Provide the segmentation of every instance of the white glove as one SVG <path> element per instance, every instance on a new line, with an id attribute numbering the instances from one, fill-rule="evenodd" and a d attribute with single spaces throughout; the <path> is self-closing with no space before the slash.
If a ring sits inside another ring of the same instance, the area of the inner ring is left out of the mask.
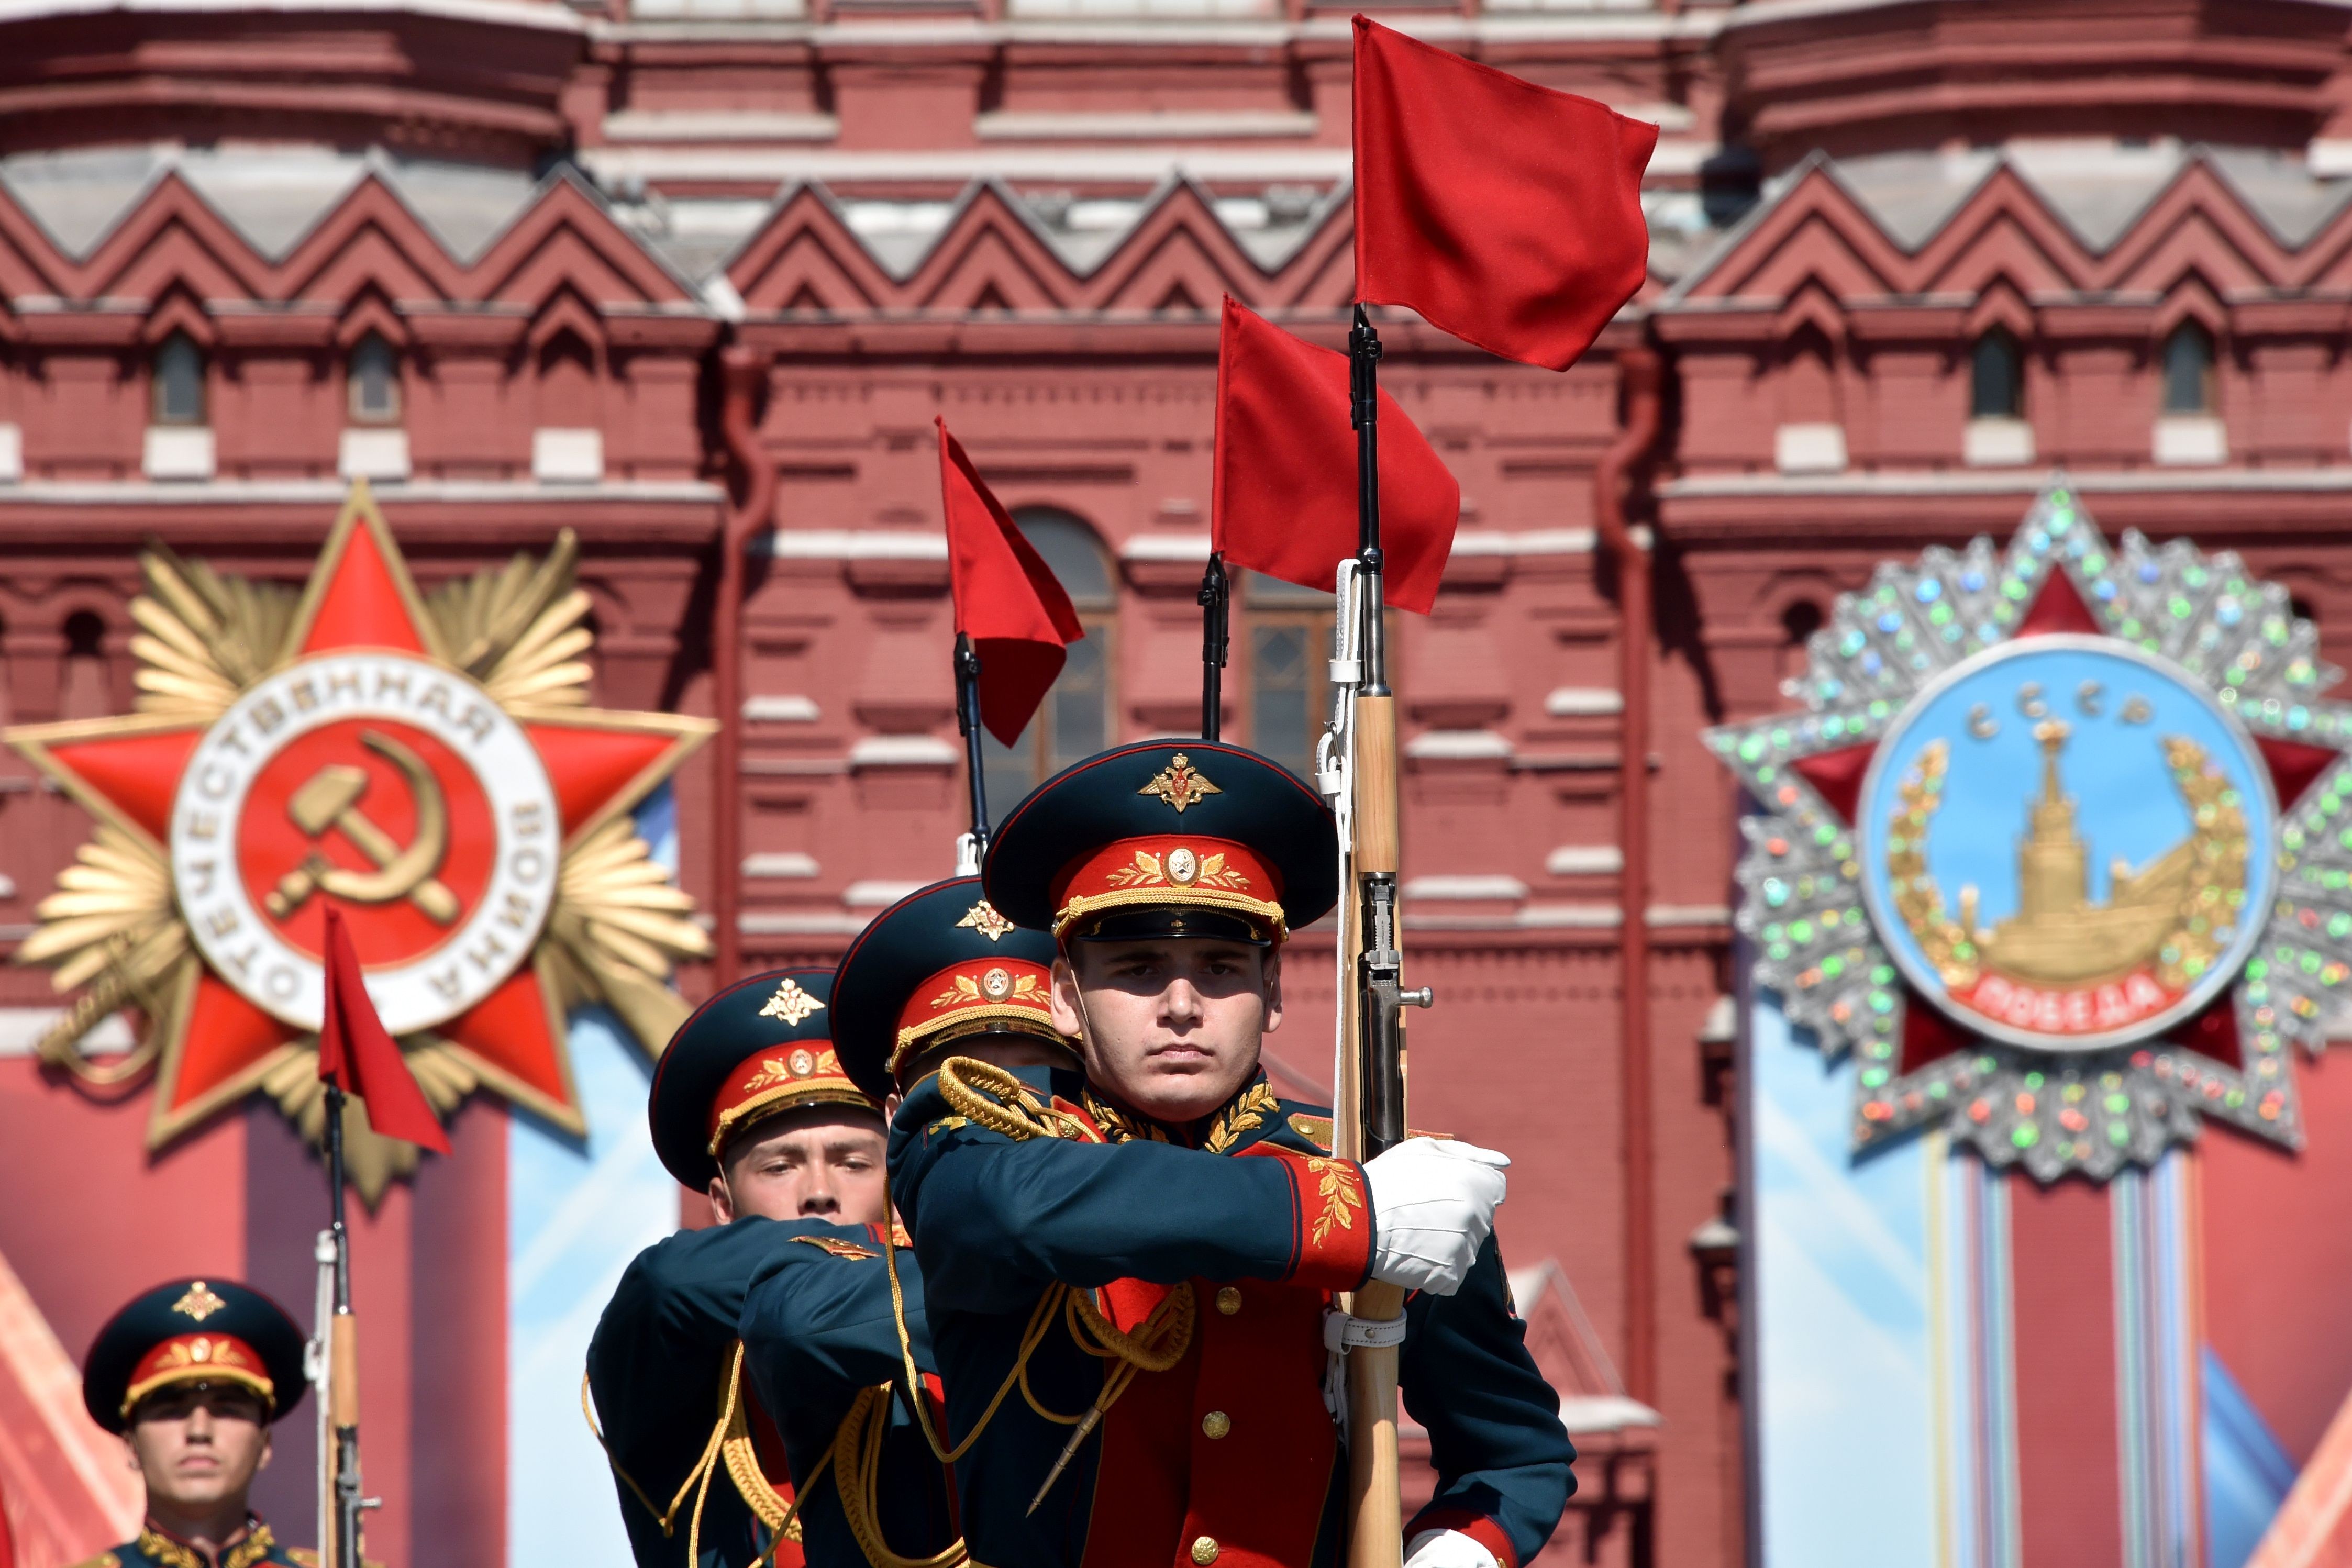
<path id="1" fill-rule="evenodd" d="M 1492 1552 L 1474 1538 L 1462 1531 L 1448 1529 L 1424 1531 L 1414 1536 L 1407 1546 L 1403 1568 L 1500 1568 Z"/>
<path id="2" fill-rule="evenodd" d="M 1506 1197 L 1507 1155 L 1464 1142 L 1413 1136 L 1367 1163 L 1364 1168 L 1375 1222 L 1375 1246 L 1370 1270 L 1372 1279 L 1446 1297 L 1457 1291 L 1493 1227 L 1494 1212 Z"/>

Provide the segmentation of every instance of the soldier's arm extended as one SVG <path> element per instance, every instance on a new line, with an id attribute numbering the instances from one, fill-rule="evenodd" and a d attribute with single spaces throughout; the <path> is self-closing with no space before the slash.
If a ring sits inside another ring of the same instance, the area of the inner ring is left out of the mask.
<path id="1" fill-rule="evenodd" d="M 766 1219 L 747 1218 L 730 1226 L 678 1233 L 641 1252 L 630 1264 L 602 1316 L 588 1352 L 588 1369 L 594 1410 L 614 1465 L 623 1513 L 640 1563 L 668 1563 L 684 1555 L 684 1525 L 674 1539 L 663 1535 L 656 1511 L 666 1508 L 704 1449 L 717 1418 L 746 1286 L 759 1262 L 787 1240 L 783 1228 Z M 702 1526 L 706 1544 L 749 1522 L 731 1490 L 719 1488 Z M 635 1493 L 652 1499 L 652 1511 Z"/>
<path id="2" fill-rule="evenodd" d="M 1558 1416 L 1559 1400 L 1525 1348 L 1525 1325 L 1510 1312 L 1498 1250 L 1489 1237 L 1461 1289 L 1450 1298 L 1419 1292 L 1408 1304 L 1409 1331 L 1400 1355 L 1400 1385 L 1405 1409 L 1428 1431 L 1439 1483 L 1431 1501 L 1404 1529 L 1408 1542 L 1425 1530 L 1452 1529 L 1472 1536 L 1507 1568 L 1528 1563 L 1549 1540 L 1574 1488 L 1574 1450 Z"/>
<path id="3" fill-rule="evenodd" d="M 739 1325 L 749 1367 L 767 1408 L 779 1411 L 795 1403 L 843 1406 L 858 1389 L 903 1381 L 903 1358 L 879 1228 L 810 1220 L 779 1226 L 796 1244 L 774 1249 L 752 1273 Z M 896 1263 L 904 1297 L 906 1326 L 919 1373 L 935 1372 L 923 1306 L 924 1277 L 912 1252 L 901 1246 Z"/>
<path id="4" fill-rule="evenodd" d="M 894 1185 L 921 1250 L 932 1307 L 978 1312 L 1008 1312 L 1034 1299 L 1039 1283 L 1049 1279 L 1088 1289 L 1125 1278 L 1171 1283 L 1197 1276 L 1215 1280 L 1251 1278 L 1351 1290 L 1366 1278 L 1374 1240 L 1360 1166 L 1344 1160 L 1231 1157 L 1149 1142 L 1102 1145 L 1040 1138 L 1017 1142 L 974 1126 L 921 1125 L 921 1107 L 911 1100 L 899 1123 L 915 1145 L 894 1167 Z"/>

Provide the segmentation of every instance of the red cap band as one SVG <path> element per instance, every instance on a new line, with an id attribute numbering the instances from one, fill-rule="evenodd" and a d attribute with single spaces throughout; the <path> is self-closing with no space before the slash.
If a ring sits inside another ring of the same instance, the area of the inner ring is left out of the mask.
<path id="1" fill-rule="evenodd" d="M 120 1412 L 127 1417 L 141 1400 L 161 1388 L 176 1384 L 204 1382 L 236 1384 L 253 1390 L 274 1410 L 276 1390 L 261 1356 L 246 1341 L 227 1333 L 195 1332 L 173 1336 L 159 1343 L 135 1364 Z"/>
<path id="2" fill-rule="evenodd" d="M 1058 937 L 1083 917 L 1112 909 L 1164 905 L 1198 905 L 1235 911 L 1269 924 L 1276 936 L 1286 930 L 1279 878 L 1271 867 L 1246 845 L 1224 839 L 1173 834 L 1118 840 L 1064 870 L 1052 892 L 1056 910 L 1053 933 Z"/>
<path id="3" fill-rule="evenodd" d="M 1040 1035 L 1057 1043 L 1068 1043 L 1050 1022 L 1050 967 L 1026 959 L 971 957 L 939 970 L 914 989 L 902 1011 L 890 1066 L 894 1072 L 922 1043 L 941 1036 L 996 1031 Z"/>
<path id="4" fill-rule="evenodd" d="M 758 1117 L 805 1104 L 834 1103 L 852 1104 L 879 1113 L 879 1107 L 844 1073 L 833 1046 L 820 1040 L 785 1041 L 772 1045 L 749 1057 L 730 1073 L 713 1101 L 709 1120 L 710 1138 L 708 1152 L 715 1156 L 737 1130 Z"/>

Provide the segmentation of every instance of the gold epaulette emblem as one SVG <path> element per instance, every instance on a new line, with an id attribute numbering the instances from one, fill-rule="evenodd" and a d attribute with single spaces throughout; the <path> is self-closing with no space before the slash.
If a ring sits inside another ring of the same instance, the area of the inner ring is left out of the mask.
<path id="1" fill-rule="evenodd" d="M 1332 1147 L 1334 1128 L 1331 1117 L 1296 1113 L 1286 1118 L 1293 1133 L 1328 1153 Z M 1444 1141 L 1453 1141 L 1454 1134 L 1410 1127 L 1406 1135 L 1410 1137 L 1424 1137 Z"/>
<path id="2" fill-rule="evenodd" d="M 856 1243 L 830 1236 L 803 1235 L 793 1239 L 817 1247 L 835 1257 L 855 1260 L 868 1260 L 881 1256 L 878 1252 Z"/>

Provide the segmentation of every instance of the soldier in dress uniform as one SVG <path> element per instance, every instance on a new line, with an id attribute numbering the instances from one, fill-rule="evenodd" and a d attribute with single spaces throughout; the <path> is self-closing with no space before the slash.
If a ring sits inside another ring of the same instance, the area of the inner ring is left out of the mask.
<path id="1" fill-rule="evenodd" d="M 831 971 L 802 967 L 753 976 L 714 995 L 678 1029 L 658 1064 L 648 1101 L 653 1143 L 665 1166 L 682 1185 L 708 1195 L 719 1225 L 678 1233 L 644 1251 L 631 1263 L 600 1322 L 588 1354 L 588 1380 L 639 1568 L 747 1568 L 783 1531 L 772 1560 L 786 1568 L 863 1562 L 846 1532 L 808 1534 L 809 1521 L 790 1515 L 793 1494 L 783 1435 L 815 1423 L 830 1435 L 846 1410 L 812 1411 L 793 1395 L 769 1404 L 746 1375 L 738 1329 L 748 1288 L 762 1269 L 808 1263 L 792 1274 L 796 1282 L 878 1254 L 880 1229 L 888 1220 L 882 1107 L 843 1074 L 830 1039 Z M 918 1279 L 914 1327 L 925 1362 Z"/>
<path id="2" fill-rule="evenodd" d="M 879 1568 L 894 1558 L 946 1563 L 961 1559 L 946 1479 L 932 1446 L 945 1421 L 924 1320 L 921 1274 L 904 1238 L 875 1227 L 872 1234 L 782 1249 L 755 1271 L 740 1322 L 748 1370 L 764 1405 L 775 1412 L 796 1485 L 812 1562 L 834 1541 Z M 984 902 L 977 877 L 962 877 L 921 889 L 884 912 L 856 938 L 837 969 L 831 996 L 833 1041 L 846 1072 L 876 1102 L 888 1102 L 899 1083 L 950 1050 L 1003 1066 L 1076 1064 L 1073 1044 L 1054 1029 L 1045 998 L 1054 943 L 1044 932 L 1016 928 Z"/>
<path id="3" fill-rule="evenodd" d="M 247 1505 L 251 1486 L 270 1458 L 270 1426 L 299 1403 L 305 1391 L 304 1335 L 285 1312 L 267 1297 L 232 1281 L 198 1279 L 169 1281 L 132 1300 L 100 1330 L 84 1363 L 85 1406 L 100 1427 L 123 1437 L 131 1467 L 141 1471 L 147 1497 L 138 1538 L 102 1554 L 82 1568 L 257 1568 L 262 1564 L 317 1565 L 313 1552 L 286 1547 Z"/>
<path id="4" fill-rule="evenodd" d="M 951 1431 L 972 1447 L 955 1470 L 972 1559 L 992 1564 L 1328 1568 L 1339 1559 L 1346 1483 L 1328 1298 L 1377 1278 L 1411 1290 L 1399 1372 L 1406 1410 L 1429 1431 L 1437 1492 L 1404 1529 L 1412 1568 L 1517 1568 L 1543 1547 L 1566 1504 L 1573 1452 L 1511 1308 L 1490 1228 L 1507 1161 L 1466 1144 L 1414 1136 L 1365 1166 L 1331 1157 L 1329 1112 L 1278 1099 L 1258 1068 L 1261 1035 L 1282 1019 L 1282 941 L 1336 902 L 1335 823 L 1321 800 L 1275 763 L 1228 745 L 1155 742 L 1118 748 L 1066 769 L 1029 796 L 999 828 L 984 870 L 989 903 L 1013 921 L 1050 929 L 1059 945 L 1048 998 L 1055 1027 L 1081 1038 L 1085 1076 L 1037 1067 L 1008 1072 L 951 1060 L 908 1089 L 892 1124 L 893 1191 L 925 1271 L 929 1322 L 946 1382 Z"/>

